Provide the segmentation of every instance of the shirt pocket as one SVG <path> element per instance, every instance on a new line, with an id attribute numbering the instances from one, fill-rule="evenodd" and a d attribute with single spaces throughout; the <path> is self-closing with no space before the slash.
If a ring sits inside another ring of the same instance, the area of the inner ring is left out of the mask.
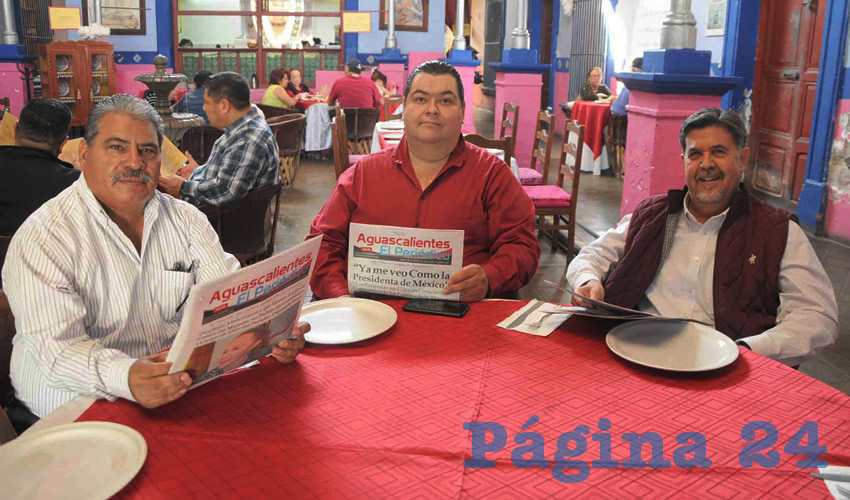
<path id="1" fill-rule="evenodd" d="M 161 317 L 164 321 L 176 323 L 180 321 L 190 289 L 195 281 L 194 272 L 169 271 L 164 270 L 159 272 L 158 279 L 154 280 L 151 288 L 152 300 L 158 305 Z"/>

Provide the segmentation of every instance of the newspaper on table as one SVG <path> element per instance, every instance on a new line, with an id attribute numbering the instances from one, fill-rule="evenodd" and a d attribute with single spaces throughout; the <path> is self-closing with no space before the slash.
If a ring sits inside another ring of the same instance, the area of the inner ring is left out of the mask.
<path id="1" fill-rule="evenodd" d="M 321 241 L 321 235 L 304 242 L 282 253 L 213 281 L 194 285 L 189 294 L 180 327 L 167 358 L 172 364 L 170 374 L 186 370 L 193 379 L 192 388 L 268 355 L 279 341 L 291 337 L 291 333 L 298 320 Z"/>
<path id="2" fill-rule="evenodd" d="M 363 292 L 402 297 L 459 300 L 459 293 L 443 295 L 442 291 L 448 282 L 451 275 L 462 268 L 464 230 L 436 230 L 351 223 L 349 231 L 348 276 L 349 293 L 354 294 Z"/>

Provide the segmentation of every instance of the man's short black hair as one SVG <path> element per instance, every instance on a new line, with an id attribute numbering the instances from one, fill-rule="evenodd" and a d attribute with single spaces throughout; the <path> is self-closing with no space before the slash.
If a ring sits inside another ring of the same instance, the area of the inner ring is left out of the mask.
<path id="1" fill-rule="evenodd" d="M 680 129 L 679 140 L 684 153 L 686 147 L 685 143 L 687 135 L 694 130 L 698 130 L 713 126 L 719 126 L 725 129 L 732 137 L 739 151 L 746 147 L 748 135 L 746 127 L 742 119 L 734 112 L 715 107 L 700 109 L 685 119 Z"/>
<path id="2" fill-rule="evenodd" d="M 38 98 L 30 101 L 22 110 L 17 127 L 17 132 L 22 138 L 32 142 L 45 144 L 55 151 L 68 134 L 72 118 L 70 110 L 64 103 L 52 98 Z"/>
<path id="3" fill-rule="evenodd" d="M 219 99 L 223 98 L 228 100 L 234 108 L 240 111 L 250 107 L 250 89 L 247 81 L 241 74 L 233 72 L 221 72 L 210 77 L 205 85 L 206 89 L 206 94 L 212 98 Z"/>
<path id="4" fill-rule="evenodd" d="M 643 69 L 643 57 L 635 57 L 632 63 L 632 67 L 636 68 L 642 71 Z"/>
<path id="5" fill-rule="evenodd" d="M 193 80 L 196 86 L 196 88 L 200 88 L 204 86 L 206 82 L 213 74 L 209 71 L 205 70 L 201 70 L 194 76 Z"/>
<path id="6" fill-rule="evenodd" d="M 465 109 L 464 87 L 460 76 L 456 69 L 450 64 L 441 60 L 432 60 L 423 63 L 416 67 L 410 75 L 407 81 L 404 93 L 404 102 L 406 102 L 414 79 L 421 73 L 428 74 L 433 76 L 450 75 L 455 79 L 458 91 L 458 95 L 461 105 L 461 107 Z"/>

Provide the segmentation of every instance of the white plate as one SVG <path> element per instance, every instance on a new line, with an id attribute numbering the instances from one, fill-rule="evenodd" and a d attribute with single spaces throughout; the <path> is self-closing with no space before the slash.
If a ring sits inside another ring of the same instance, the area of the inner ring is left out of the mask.
<path id="1" fill-rule="evenodd" d="M 398 140 L 402 139 L 403 135 L 403 133 L 385 133 L 383 136 L 385 140 Z"/>
<path id="2" fill-rule="evenodd" d="M 639 320 L 622 324 L 610 330 L 605 340 L 610 350 L 623 358 L 638 364 L 654 368 L 683 372 L 696 372 L 716 369 L 729 365 L 737 359 L 739 350 L 733 340 L 717 330 L 701 324 L 684 321 L 658 320 Z"/>
<path id="3" fill-rule="evenodd" d="M 69 69 L 70 64 L 70 60 L 68 56 L 64 55 L 60 55 L 56 57 L 56 61 L 57 71 L 65 71 Z"/>
<path id="4" fill-rule="evenodd" d="M 404 130 L 404 122 L 400 121 L 390 121 L 388 122 L 381 122 L 381 130 Z"/>
<path id="5" fill-rule="evenodd" d="M 59 95 L 64 97 L 70 94 L 70 85 L 67 80 L 63 79 L 59 79 L 57 84 L 58 90 Z"/>
<path id="6" fill-rule="evenodd" d="M 305 336 L 306 341 L 318 344 L 343 344 L 361 341 L 374 337 L 384 332 L 394 325 L 397 320 L 397 315 L 394 309 L 387 305 L 380 302 L 365 299 L 353 298 L 338 298 L 309 303 L 304 305 L 302 309 L 300 320 L 310 323 L 312 329 Z"/>
<path id="7" fill-rule="evenodd" d="M 143 436 L 133 429 L 119 424 L 104 422 L 82 422 L 53 427 L 27 434 L 0 447 L 0 477 L 2 481 L 2 495 L 8 498 L 64 498 L 105 499 L 116 493 L 133 479 L 144 463 L 147 453 L 147 446 Z"/>
<path id="8" fill-rule="evenodd" d="M 101 87 L 98 81 L 94 80 L 92 83 L 92 89 L 93 95 L 100 95 Z"/>
<path id="9" fill-rule="evenodd" d="M 102 60 L 100 56 L 92 56 L 92 70 L 94 71 L 98 71 L 101 69 L 102 65 Z"/>

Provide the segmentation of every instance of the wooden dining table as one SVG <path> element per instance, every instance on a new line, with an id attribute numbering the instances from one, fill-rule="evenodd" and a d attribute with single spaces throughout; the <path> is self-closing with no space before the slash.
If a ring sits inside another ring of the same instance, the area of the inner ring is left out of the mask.
<path id="1" fill-rule="evenodd" d="M 642 367 L 617 357 L 606 346 L 606 333 L 616 322 L 574 316 L 544 338 L 495 326 L 527 303 L 520 301 L 485 301 L 472 304 L 469 313 L 461 319 L 402 312 L 403 300 L 390 301 L 399 318 L 391 329 L 373 339 L 349 345 L 307 346 L 292 365 L 282 365 L 267 357 L 259 365 L 217 379 L 160 408 L 148 410 L 126 400 L 85 402 L 79 421 L 110 421 L 131 427 L 142 433 L 148 444 L 148 457 L 138 476 L 117 495 L 126 498 L 286 497 L 291 498 L 499 498 L 566 496 L 582 498 L 667 497 L 716 498 L 828 498 L 825 483 L 810 476 L 816 469 L 802 461 L 807 447 L 829 465 L 850 465 L 850 397 L 800 372 L 743 348 L 732 365 L 711 372 L 677 373 Z M 630 439 L 654 434 L 663 449 L 652 459 L 648 443 L 636 455 L 647 463 L 635 465 Z M 690 445 L 701 436 L 704 440 L 704 462 Z M 42 427 L 63 422 L 51 416 Z"/>

